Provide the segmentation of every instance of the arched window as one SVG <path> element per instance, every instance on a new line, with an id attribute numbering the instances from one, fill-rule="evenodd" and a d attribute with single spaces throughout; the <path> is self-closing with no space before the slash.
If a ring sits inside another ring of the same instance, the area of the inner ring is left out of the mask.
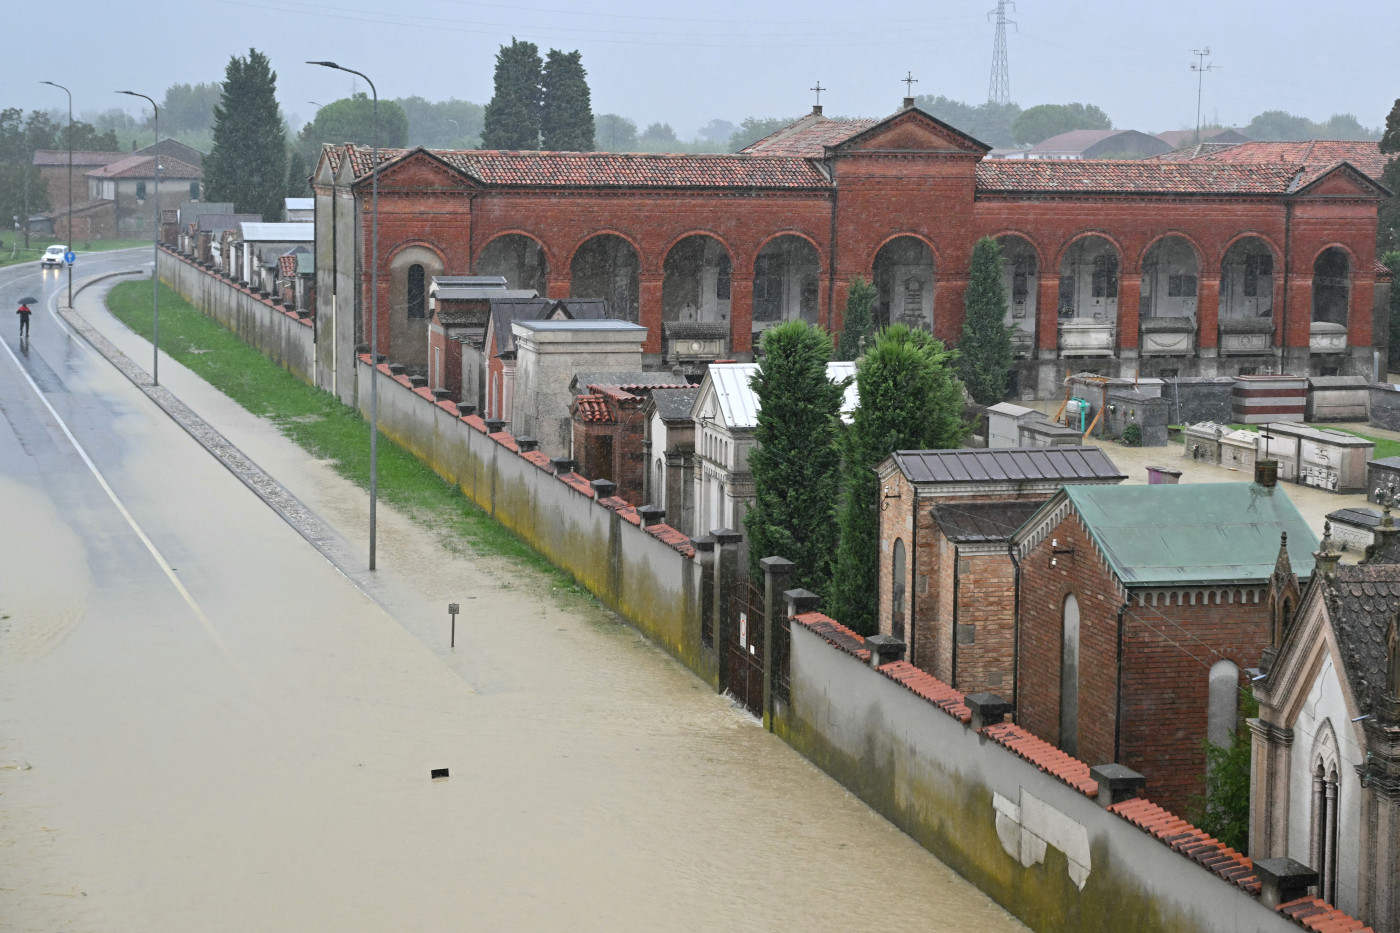
<path id="1" fill-rule="evenodd" d="M 412 264 L 408 270 L 407 285 L 407 313 L 409 318 L 424 318 L 426 307 L 426 292 L 424 267 L 419 264 Z"/>
<path id="2" fill-rule="evenodd" d="M 894 544 L 892 566 L 892 633 L 894 637 L 903 640 L 905 636 L 906 564 L 906 551 L 903 539 L 897 539 Z"/>
<path id="3" fill-rule="evenodd" d="M 1060 748 L 1071 755 L 1077 755 L 1078 721 L 1078 679 L 1080 636 L 1080 613 L 1076 597 L 1069 593 L 1064 600 L 1062 614 L 1062 643 L 1060 701 Z"/>
<path id="4" fill-rule="evenodd" d="M 1239 671 L 1237 666 L 1229 660 L 1219 660 L 1210 668 L 1208 684 L 1208 723 L 1207 736 L 1212 745 L 1223 748 L 1231 744 L 1238 723 Z"/>

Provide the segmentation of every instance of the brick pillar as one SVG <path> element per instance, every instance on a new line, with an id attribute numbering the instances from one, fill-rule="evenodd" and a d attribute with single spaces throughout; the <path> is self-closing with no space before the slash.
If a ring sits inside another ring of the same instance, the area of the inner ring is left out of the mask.
<path id="1" fill-rule="evenodd" d="M 1039 274 L 1037 284 L 1037 319 L 1036 323 L 1037 341 L 1037 356 L 1045 358 L 1054 358 L 1058 345 L 1059 275 Z"/>
<path id="2" fill-rule="evenodd" d="M 1282 347 L 1283 331 L 1283 323 L 1286 317 L 1285 300 L 1285 279 L 1280 266 L 1273 277 L 1273 290 L 1271 312 L 1274 328 L 1272 343 L 1274 347 Z"/>
<path id="3" fill-rule="evenodd" d="M 664 275 L 660 273 L 641 273 L 639 277 L 639 323 L 648 329 L 648 334 L 643 346 L 643 353 L 659 354 L 663 351 L 662 340 L 663 336 L 662 319 L 662 290 Z"/>
<path id="4" fill-rule="evenodd" d="M 765 727 L 771 732 L 773 728 L 773 670 L 775 661 L 774 640 L 776 636 L 780 614 L 786 614 L 787 607 L 785 593 L 795 568 L 792 562 L 781 557 L 773 556 L 761 559 L 759 563 L 764 573 L 764 588 L 765 598 L 763 660 L 763 716 Z"/>
<path id="5" fill-rule="evenodd" d="M 751 272 L 742 272 L 732 271 L 731 277 L 730 351 L 732 356 L 739 357 L 752 353 L 752 326 L 753 276 Z"/>
<path id="6" fill-rule="evenodd" d="M 1311 274 L 1302 274 L 1296 273 L 1289 276 L 1288 291 L 1289 297 L 1287 310 L 1286 347 L 1307 349 L 1310 344 L 1310 327 L 1311 323 L 1313 278 Z"/>
<path id="7" fill-rule="evenodd" d="M 546 297 L 556 299 L 570 297 L 571 281 L 570 270 L 566 269 L 561 271 L 550 268 L 546 283 Z"/>
<path id="8" fill-rule="evenodd" d="M 1202 350 L 1215 350 L 1218 345 L 1218 326 L 1220 278 L 1219 274 L 1200 274 L 1198 281 L 1197 315 L 1198 327 L 1198 347 Z"/>
<path id="9" fill-rule="evenodd" d="M 944 275 L 938 277 L 935 289 L 934 334 L 948 346 L 954 346 L 961 336 L 965 315 L 965 299 L 970 277 L 963 275 Z"/>
<path id="10" fill-rule="evenodd" d="M 1135 357 L 1139 344 L 1139 319 L 1141 288 L 1141 275 L 1135 274 L 1120 274 L 1119 279 L 1117 306 L 1117 345 L 1121 355 L 1129 356 L 1122 351 L 1134 351 L 1131 355 Z"/>
<path id="11" fill-rule="evenodd" d="M 843 279 L 838 277 L 835 281 L 832 291 L 831 312 L 827 315 L 827 307 L 824 300 L 821 309 L 821 313 L 826 322 L 829 331 L 834 335 L 838 335 L 842 329 L 844 307 L 850 291 L 849 279 Z M 821 285 L 823 298 L 827 289 L 827 281 L 824 275 Z"/>
<path id="12" fill-rule="evenodd" d="M 1349 298 L 1348 328 L 1347 341 L 1349 347 L 1370 347 L 1372 340 L 1372 312 L 1375 278 L 1374 273 L 1357 272 L 1352 275 Z"/>

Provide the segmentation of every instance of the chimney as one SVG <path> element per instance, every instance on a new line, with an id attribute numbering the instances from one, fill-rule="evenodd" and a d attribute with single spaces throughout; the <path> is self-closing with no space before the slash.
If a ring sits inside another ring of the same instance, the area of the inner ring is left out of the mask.
<path id="1" fill-rule="evenodd" d="M 812 111 L 812 115 L 817 116 L 823 116 L 823 110 L 822 105 L 818 104 L 814 104 Z"/>
<path id="2" fill-rule="evenodd" d="M 911 96 L 903 97 L 903 103 L 901 109 L 905 110 L 912 109 L 915 105 L 915 98 Z"/>
<path id="3" fill-rule="evenodd" d="M 1259 486 L 1270 488 L 1277 486 L 1278 461 L 1270 459 L 1256 460 L 1254 482 Z"/>

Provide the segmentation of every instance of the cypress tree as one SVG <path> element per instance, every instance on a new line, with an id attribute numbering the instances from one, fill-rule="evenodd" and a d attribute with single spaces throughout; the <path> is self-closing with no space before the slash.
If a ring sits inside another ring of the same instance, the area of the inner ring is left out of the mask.
<path id="1" fill-rule="evenodd" d="M 843 327 L 836 358 L 845 361 L 855 360 L 860 354 L 864 344 L 868 344 L 874 333 L 872 310 L 879 294 L 877 288 L 861 276 L 851 281 L 842 317 Z"/>
<path id="2" fill-rule="evenodd" d="M 881 331 L 858 365 L 856 379 L 860 400 L 844 442 L 843 479 L 839 511 L 840 536 L 829 611 L 834 618 L 865 636 L 876 632 L 879 570 L 882 557 L 878 549 L 879 479 L 873 469 L 894 451 L 904 449 L 944 449 L 960 446 L 967 429 L 962 417 L 962 388 L 951 366 L 956 355 L 928 333 L 897 324 Z"/>
<path id="3" fill-rule="evenodd" d="M 758 561 L 771 555 L 787 558 L 795 563 L 793 585 L 821 594 L 828 591 L 836 542 L 835 512 L 840 461 L 838 422 L 845 386 L 829 381 L 826 369 L 832 350 L 830 336 L 800 320 L 768 328 L 762 339 L 763 361 L 752 382 L 760 407 L 755 435 L 758 444 L 748 457 L 755 484 L 755 501 L 745 518 L 752 574 L 758 575 Z"/>
<path id="4" fill-rule="evenodd" d="M 276 76 L 266 56 L 251 48 L 246 58 L 231 57 L 222 86 L 220 101 L 214 111 L 213 145 L 203 164 L 207 196 L 210 200 L 231 201 L 239 212 L 260 214 L 266 221 L 281 221 L 287 174 L 285 130 L 276 98 Z"/>
<path id="5" fill-rule="evenodd" d="M 512 39 L 510 46 L 501 46 L 496 58 L 494 93 L 484 112 L 482 146 L 487 149 L 538 150 L 540 145 L 542 91 L 542 63 L 536 44 Z"/>
<path id="6" fill-rule="evenodd" d="M 308 180 L 310 175 L 306 161 L 299 149 L 294 149 L 288 161 L 287 181 L 285 191 L 286 197 L 307 197 L 312 195 Z"/>
<path id="7" fill-rule="evenodd" d="M 966 295 L 966 312 L 962 338 L 959 344 L 962 377 L 973 399 L 979 404 L 990 405 L 1000 402 L 1005 396 L 1013 360 L 1010 331 L 1005 322 L 1007 299 L 1002 276 L 1001 247 L 991 237 L 982 237 L 974 247 L 969 284 Z"/>
<path id="8" fill-rule="evenodd" d="M 593 151 L 595 147 L 595 125 L 591 104 L 590 91 L 579 51 L 568 53 L 550 49 L 542 73 L 543 100 L 541 119 L 543 149 L 558 151 Z"/>

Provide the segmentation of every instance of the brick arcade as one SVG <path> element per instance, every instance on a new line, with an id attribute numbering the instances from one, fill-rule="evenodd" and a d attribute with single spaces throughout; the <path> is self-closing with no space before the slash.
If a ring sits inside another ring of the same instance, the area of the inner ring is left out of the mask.
<path id="1" fill-rule="evenodd" d="M 645 325 L 648 366 L 693 366 L 715 358 L 749 359 L 764 327 L 798 317 L 835 330 L 851 279 L 863 275 L 879 287 L 878 321 L 904 320 L 955 343 L 961 331 L 972 244 L 983 235 L 1001 240 L 1021 393 L 1053 394 L 1068 371 L 1091 369 L 1110 375 L 1232 375 L 1243 372 L 1371 373 L 1377 204 L 1388 194 L 1375 180 L 1382 162 L 1374 143 L 1238 145 L 1238 161 L 1163 160 L 1058 162 L 987 160 L 988 147 L 911 105 L 881 120 L 830 120 L 817 111 L 734 155 L 694 155 L 477 151 L 381 150 L 379 179 L 380 351 L 412 368 L 427 368 L 427 327 L 410 295 L 409 275 L 504 274 L 512 288 L 532 288 L 544 296 L 605 298 L 611 315 Z M 366 342 L 369 302 L 371 149 L 350 144 L 325 147 L 314 174 L 320 310 L 355 308 L 353 341 Z"/>

